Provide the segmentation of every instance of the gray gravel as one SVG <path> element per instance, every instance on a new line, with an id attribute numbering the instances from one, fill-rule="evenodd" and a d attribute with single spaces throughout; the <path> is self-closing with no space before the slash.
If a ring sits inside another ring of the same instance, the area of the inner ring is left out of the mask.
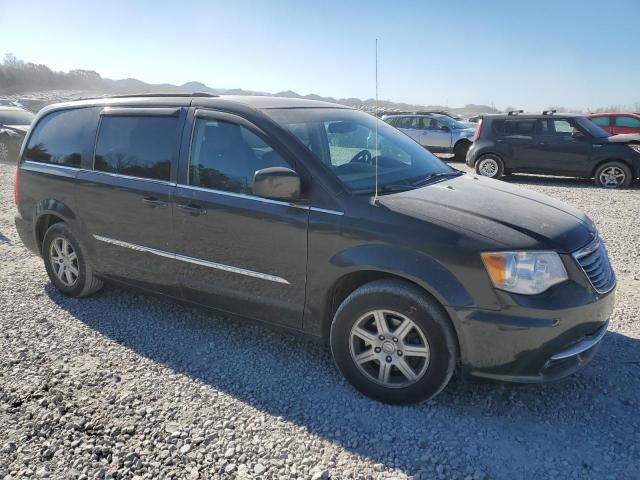
<path id="1" fill-rule="evenodd" d="M 385 406 L 360 396 L 341 379 L 324 347 L 247 322 L 228 320 L 183 304 L 109 286 L 86 300 L 65 299 L 50 286 L 42 263 L 22 246 L 13 227 L 12 166 L 0 165 L 0 459 L 0 478 L 308 478 L 543 479 L 634 479 L 640 472 L 640 242 L 640 190 L 608 191 L 593 188 L 590 182 L 519 177 L 509 180 L 581 207 L 597 223 L 608 246 L 619 280 L 617 309 L 599 354 L 585 370 L 563 381 L 542 386 L 516 386 L 455 380 L 435 401 L 408 407 Z"/>

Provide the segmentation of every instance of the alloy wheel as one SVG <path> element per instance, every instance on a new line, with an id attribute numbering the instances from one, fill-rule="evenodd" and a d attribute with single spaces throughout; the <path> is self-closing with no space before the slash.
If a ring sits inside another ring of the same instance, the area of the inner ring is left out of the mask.
<path id="1" fill-rule="evenodd" d="M 53 272 L 61 283 L 68 287 L 73 287 L 78 280 L 79 274 L 79 268 L 77 255 L 71 243 L 65 237 L 57 237 L 50 243 L 50 250 L 49 259 Z"/>
<path id="2" fill-rule="evenodd" d="M 624 184 L 626 179 L 626 175 L 624 171 L 620 168 L 616 166 L 611 166 L 604 169 L 600 173 L 599 177 L 600 183 L 604 186 L 613 188 L 618 187 Z"/>
<path id="3" fill-rule="evenodd" d="M 492 178 L 496 176 L 499 170 L 498 163 L 493 159 L 483 159 L 480 163 L 478 167 L 478 173 L 483 176 L 490 177 Z"/>
<path id="4" fill-rule="evenodd" d="M 361 372 L 371 380 L 386 387 L 395 388 L 404 387 L 413 384 L 422 378 L 426 372 L 430 359 L 430 348 L 425 335 L 416 323 L 404 315 L 390 310 L 375 310 L 367 313 L 359 318 L 353 325 L 350 336 L 350 350 L 353 361 Z"/>

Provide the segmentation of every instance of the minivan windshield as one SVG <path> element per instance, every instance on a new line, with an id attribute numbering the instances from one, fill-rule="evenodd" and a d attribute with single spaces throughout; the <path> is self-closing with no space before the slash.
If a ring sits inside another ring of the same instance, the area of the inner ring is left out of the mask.
<path id="1" fill-rule="evenodd" d="M 461 173 L 451 168 L 402 132 L 366 113 L 349 109 L 331 108 L 303 108 L 285 109 L 266 109 L 265 111 L 274 120 L 294 134 L 332 173 L 354 193 L 374 193 L 376 178 L 376 163 L 378 168 L 378 185 L 380 194 L 415 188 L 433 179 Z"/>

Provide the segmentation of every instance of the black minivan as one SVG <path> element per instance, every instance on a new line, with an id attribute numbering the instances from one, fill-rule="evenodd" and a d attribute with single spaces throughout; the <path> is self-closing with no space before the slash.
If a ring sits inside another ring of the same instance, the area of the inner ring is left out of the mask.
<path id="1" fill-rule="evenodd" d="M 596 185 L 608 188 L 629 187 L 634 180 L 640 177 L 640 134 L 611 135 L 586 117 L 575 115 L 556 115 L 550 111 L 539 115 L 484 115 L 473 142 L 466 155 L 466 163 L 480 175 L 491 178 L 500 178 L 503 174 L 526 173 L 587 178 L 594 178 Z"/>
<path id="2" fill-rule="evenodd" d="M 106 280 L 145 289 L 238 316 L 272 323 L 327 341 L 340 372 L 361 392 L 388 403 L 409 403 L 433 397 L 446 386 L 457 366 L 471 376 L 519 382 L 540 382 L 559 378 L 578 370 L 592 357 L 605 333 L 614 302 L 615 275 L 595 226 L 582 212 L 540 194 L 452 169 L 399 131 L 368 114 L 334 104 L 298 99 L 259 97 L 219 97 L 197 94 L 138 96 L 78 101 L 49 107 L 40 112 L 23 145 L 15 180 L 16 226 L 24 244 L 42 257 L 52 283 L 66 295 L 80 297 L 94 293 Z"/>

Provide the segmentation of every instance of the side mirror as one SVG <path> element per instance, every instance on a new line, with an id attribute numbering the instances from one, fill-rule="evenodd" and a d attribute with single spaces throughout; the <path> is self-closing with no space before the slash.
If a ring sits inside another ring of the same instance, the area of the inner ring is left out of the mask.
<path id="1" fill-rule="evenodd" d="M 286 201 L 294 201 L 299 199 L 301 186 L 300 178 L 294 170 L 283 167 L 270 167 L 256 171 L 254 175 L 253 192 L 256 196 Z"/>
<path id="2" fill-rule="evenodd" d="M 440 130 L 447 132 L 451 131 L 450 130 L 450 128 L 448 126 L 444 125 L 443 124 L 440 128 Z"/>

